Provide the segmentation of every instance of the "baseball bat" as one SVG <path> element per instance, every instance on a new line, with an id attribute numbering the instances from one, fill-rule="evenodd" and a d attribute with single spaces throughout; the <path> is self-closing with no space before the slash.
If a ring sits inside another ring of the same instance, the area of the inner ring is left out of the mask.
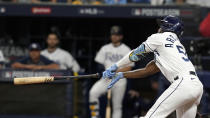
<path id="1" fill-rule="evenodd" d="M 109 89 L 107 93 L 107 103 L 106 110 L 106 114 L 105 118 L 111 118 L 111 89 Z"/>
<path id="2" fill-rule="evenodd" d="M 95 74 L 84 75 L 72 76 L 52 76 L 36 77 L 26 77 L 14 78 L 14 84 L 17 85 L 33 84 L 43 83 L 47 83 L 55 81 L 63 80 L 78 79 L 93 78 L 100 78 L 101 76 L 101 74 L 97 73 Z"/>

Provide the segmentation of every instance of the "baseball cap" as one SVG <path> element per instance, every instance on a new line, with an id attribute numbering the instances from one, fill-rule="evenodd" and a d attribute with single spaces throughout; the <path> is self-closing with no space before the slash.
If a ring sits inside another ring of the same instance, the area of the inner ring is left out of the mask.
<path id="1" fill-rule="evenodd" d="M 112 26 L 111 29 L 110 34 L 112 35 L 116 34 L 117 35 L 122 35 L 123 34 L 122 29 L 120 26 Z"/>
<path id="2" fill-rule="evenodd" d="M 41 46 L 37 43 L 32 43 L 31 45 L 30 43 L 29 50 L 41 50 Z"/>

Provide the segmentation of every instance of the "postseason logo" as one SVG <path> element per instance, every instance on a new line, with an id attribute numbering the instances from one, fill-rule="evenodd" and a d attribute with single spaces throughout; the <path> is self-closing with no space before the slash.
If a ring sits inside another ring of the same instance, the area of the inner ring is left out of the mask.
<path id="1" fill-rule="evenodd" d="M 160 16 L 165 16 L 170 14 L 171 15 L 180 16 L 180 10 L 178 9 L 168 9 L 154 8 L 135 8 L 131 10 L 132 14 L 132 15 L 137 16 L 147 16 L 152 17 L 157 16 L 155 17 Z"/>
<path id="2" fill-rule="evenodd" d="M 95 15 L 104 14 L 104 10 L 103 10 L 96 8 L 82 8 L 80 9 L 79 10 L 79 14 L 84 15 Z"/>

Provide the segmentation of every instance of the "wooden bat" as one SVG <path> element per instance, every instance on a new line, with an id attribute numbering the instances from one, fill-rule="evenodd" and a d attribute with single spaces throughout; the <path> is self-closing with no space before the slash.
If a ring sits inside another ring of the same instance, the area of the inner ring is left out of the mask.
<path id="1" fill-rule="evenodd" d="M 101 76 L 101 74 L 97 73 L 95 74 L 84 75 L 72 76 L 53 76 L 37 77 L 26 77 L 18 78 L 14 78 L 14 84 L 17 85 L 33 84 L 43 83 L 47 83 L 55 81 L 63 80 L 78 79 L 93 78 L 100 78 Z"/>
<path id="2" fill-rule="evenodd" d="M 106 110 L 106 114 L 105 118 L 111 118 L 111 89 L 109 89 L 107 93 L 107 103 Z"/>

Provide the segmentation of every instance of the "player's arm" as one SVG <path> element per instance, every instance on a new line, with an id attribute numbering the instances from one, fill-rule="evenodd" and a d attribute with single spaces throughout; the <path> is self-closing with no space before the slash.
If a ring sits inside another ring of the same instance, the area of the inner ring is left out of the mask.
<path id="1" fill-rule="evenodd" d="M 131 71 L 123 72 L 123 76 L 126 78 L 143 78 L 154 74 L 158 72 L 160 72 L 159 68 L 157 67 L 154 61 L 155 60 L 152 61 L 147 64 L 145 68 L 143 68 Z"/>
<path id="2" fill-rule="evenodd" d="M 14 62 L 11 66 L 12 68 L 17 69 L 32 69 L 36 66 L 33 64 L 27 64 L 27 62 L 29 58 L 30 57 L 26 57 L 22 59 L 21 59 L 16 62 Z"/>
<path id="3" fill-rule="evenodd" d="M 149 53 L 147 52 L 146 52 L 145 48 L 145 44 L 141 44 L 140 46 L 130 52 L 119 61 L 116 63 L 116 65 L 119 69 L 119 67 L 123 67 L 133 62 L 135 62 L 139 61 L 143 58 L 145 53 Z"/>
<path id="4" fill-rule="evenodd" d="M 35 70 L 48 69 L 60 69 L 59 65 L 56 63 L 43 56 L 41 56 L 40 59 L 44 64 L 45 65 L 35 65 L 37 66 L 33 69 Z"/>
<path id="5" fill-rule="evenodd" d="M 33 65 L 23 64 L 19 62 L 16 62 L 12 64 L 11 67 L 15 69 L 31 69 L 35 66 Z"/>
<path id="6" fill-rule="evenodd" d="M 48 69 L 59 69 L 59 65 L 54 63 L 53 64 L 45 65 L 38 65 L 28 64 L 24 64 L 17 62 L 16 62 L 12 64 L 12 68 L 17 69 L 29 69 L 33 70 Z"/>
<path id="7" fill-rule="evenodd" d="M 152 62 L 149 62 L 145 68 L 139 69 L 133 71 L 121 72 L 117 73 L 113 78 L 112 76 L 112 80 L 108 87 L 109 90 L 117 81 L 118 81 L 123 78 L 143 78 L 154 74 L 160 71 L 158 67 L 156 65 L 154 61 L 150 61 Z"/>
<path id="8" fill-rule="evenodd" d="M 126 66 L 128 67 L 124 67 L 117 70 L 116 72 L 124 72 L 129 71 L 133 68 L 130 66 Z"/>
<path id="9" fill-rule="evenodd" d="M 113 77 L 116 73 L 116 71 L 119 69 L 117 68 L 121 68 L 125 67 L 133 62 L 136 62 L 142 59 L 143 57 L 144 59 L 144 54 L 150 52 L 145 50 L 145 46 L 146 45 L 142 44 L 140 46 L 130 52 L 119 61 L 115 64 L 113 65 L 105 71 L 103 73 L 103 78 L 109 78 Z M 120 72 L 119 70 L 118 72 Z"/>
<path id="10" fill-rule="evenodd" d="M 36 70 L 40 70 L 44 69 L 48 70 L 55 69 L 59 69 L 59 65 L 55 63 L 51 63 L 53 64 L 43 65 L 34 65 L 36 66 L 32 69 Z"/>

